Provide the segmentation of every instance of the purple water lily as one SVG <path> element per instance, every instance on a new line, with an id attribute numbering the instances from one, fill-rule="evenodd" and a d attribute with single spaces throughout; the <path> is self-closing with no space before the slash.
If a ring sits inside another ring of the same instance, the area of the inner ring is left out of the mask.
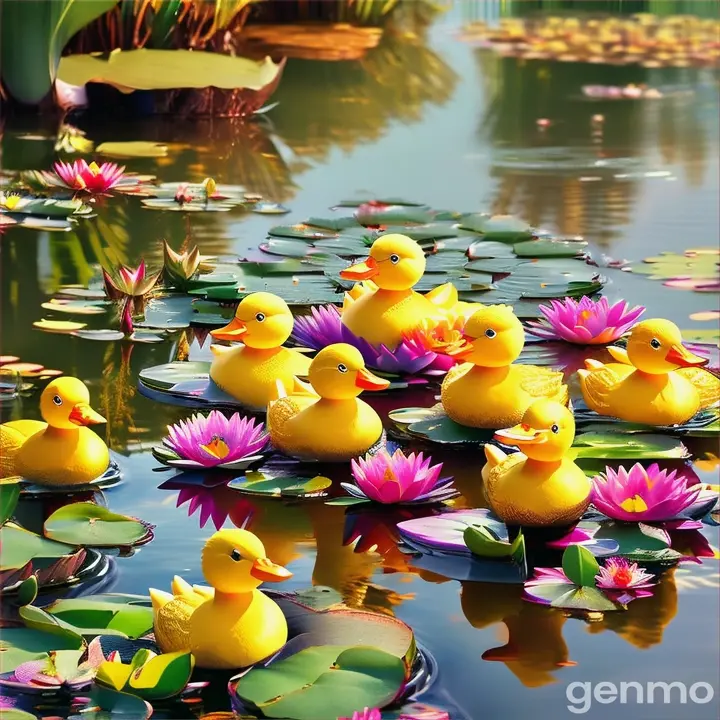
<path id="1" fill-rule="evenodd" d="M 596 577 L 596 587 L 603 590 L 606 595 L 615 601 L 625 605 L 633 599 L 652 596 L 652 591 L 648 589 L 656 584 L 655 577 L 651 574 L 646 572 L 635 563 L 630 563 L 627 559 L 620 557 L 613 557 L 607 559 Z"/>
<path id="2" fill-rule="evenodd" d="M 645 307 L 639 306 L 629 309 L 626 301 L 620 301 L 610 306 L 607 299 L 603 297 L 596 301 L 584 296 L 578 301 L 568 297 L 564 301 L 550 300 L 550 307 L 543 305 L 539 306 L 539 310 L 544 316 L 544 320 L 528 322 L 528 332 L 543 339 L 556 340 L 560 339 L 571 343 L 587 345 L 608 344 L 616 341 L 634 325 L 645 311 Z"/>

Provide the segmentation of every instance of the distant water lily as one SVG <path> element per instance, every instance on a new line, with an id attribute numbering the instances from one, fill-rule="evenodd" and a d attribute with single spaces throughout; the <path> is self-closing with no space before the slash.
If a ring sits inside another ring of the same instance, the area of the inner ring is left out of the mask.
<path id="1" fill-rule="evenodd" d="M 568 342 L 587 345 L 606 344 L 616 341 L 634 325 L 645 311 L 645 307 L 639 306 L 629 309 L 626 301 L 620 301 L 610 306 L 606 297 L 600 298 L 597 302 L 585 296 L 578 301 L 568 297 L 564 301 L 550 300 L 550 307 L 541 305 L 539 309 L 546 319 L 528 322 L 528 332 L 540 338 L 554 340 L 560 339 Z"/>
<path id="2" fill-rule="evenodd" d="M 163 272 L 163 281 L 167 286 L 182 290 L 186 288 L 188 284 L 198 273 L 204 261 L 209 259 L 201 255 L 198 247 L 194 246 L 189 250 L 178 252 L 174 251 L 169 245 L 167 241 L 163 241 L 163 251 L 164 261 Z"/>
<path id="3" fill-rule="evenodd" d="M 647 589 L 656 584 L 655 577 L 639 567 L 637 563 L 631 563 L 623 557 L 612 557 L 605 560 L 604 565 L 599 568 L 599 572 L 596 578 L 596 587 L 604 591 L 611 599 L 624 605 L 633 599 L 652 596 L 652 591 Z"/>
<path id="4" fill-rule="evenodd" d="M 457 491 L 451 486 L 452 477 L 440 478 L 442 463 L 431 466 L 431 458 L 424 458 L 423 453 L 411 453 L 407 457 L 398 447 L 392 455 L 386 450 L 351 461 L 352 473 L 356 484 L 342 483 L 342 488 L 355 497 L 371 500 L 383 504 L 440 502 L 456 495 Z"/>
<path id="5" fill-rule="evenodd" d="M 692 482 L 684 472 L 660 470 L 658 464 L 654 463 L 646 469 L 640 463 L 636 463 L 629 471 L 622 466 L 615 470 L 609 467 L 602 473 L 593 478 L 591 502 L 598 510 L 612 519 L 625 522 L 662 522 L 693 516 L 697 513 L 704 514 L 703 510 L 717 498 L 717 493 L 704 489 L 701 484 Z"/>
<path id="6" fill-rule="evenodd" d="M 121 167 L 114 163 L 103 163 L 99 165 L 93 161 L 89 165 L 85 160 L 81 159 L 70 163 L 59 161 L 54 164 L 53 169 L 58 177 L 67 188 L 78 191 L 82 191 L 94 194 L 106 193 L 123 180 L 125 167 Z"/>
<path id="7" fill-rule="evenodd" d="M 244 469 L 254 462 L 260 460 L 269 440 L 263 423 L 257 423 L 254 419 L 243 417 L 238 412 L 227 418 L 220 411 L 214 410 L 208 415 L 195 414 L 189 419 L 168 427 L 169 435 L 163 441 L 163 446 L 154 448 L 153 453 L 160 462 L 174 467 L 187 468 L 201 468 Z"/>
<path id="8" fill-rule="evenodd" d="M 148 273 L 143 259 L 136 269 L 122 265 L 110 272 L 103 268 L 103 278 L 106 293 L 111 300 L 121 300 L 125 298 L 142 299 L 153 289 L 159 278 L 160 272 Z"/>
<path id="9" fill-rule="evenodd" d="M 10 193 L 0 192 L 0 209 L 1 209 L 7 212 L 13 212 L 19 210 L 31 200 L 29 197 L 24 197 L 17 193 Z"/>

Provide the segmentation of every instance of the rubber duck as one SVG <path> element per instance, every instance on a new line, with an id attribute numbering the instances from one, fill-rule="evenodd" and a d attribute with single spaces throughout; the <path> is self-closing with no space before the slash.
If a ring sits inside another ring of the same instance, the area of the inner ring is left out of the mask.
<path id="1" fill-rule="evenodd" d="M 100 477 L 108 468 L 110 461 L 109 451 L 104 441 L 86 426 L 107 422 L 104 418 L 91 408 L 88 387 L 79 379 L 71 377 L 60 377 L 47 385 L 40 397 L 40 411 L 45 422 L 30 420 L 11 421 L 0 425 L 0 449 L 3 476 L 19 475 L 38 484 L 57 486 L 84 485 Z"/>
<path id="2" fill-rule="evenodd" d="M 372 374 L 366 369 L 361 353 L 351 345 L 339 343 L 323 348 L 311 362 L 308 376 L 310 385 L 296 380 L 290 395 L 278 385 L 278 399 L 269 403 L 267 421 L 272 446 L 284 453 L 295 458 L 330 462 L 345 462 L 366 452 L 382 438 L 383 428 L 380 418 L 373 408 L 357 398 L 363 390 L 383 390 L 389 386 L 389 382 Z"/>
<path id="3" fill-rule="evenodd" d="M 542 399 L 533 403 L 523 415 L 522 423 L 512 428 L 499 430 L 493 438 L 504 444 L 518 447 L 520 452 L 508 455 L 494 445 L 486 444 L 484 448 L 487 462 L 482 471 L 486 496 L 493 511 L 505 522 L 512 525 L 539 526 L 568 525 L 578 520 L 588 507 L 592 483 L 582 470 L 572 461 L 565 457 L 573 444 L 575 433 L 575 423 L 572 413 L 562 404 L 552 400 Z"/>
<path id="4" fill-rule="evenodd" d="M 214 344 L 210 348 L 214 356 L 210 370 L 210 377 L 220 388 L 235 398 L 249 410 L 264 411 L 269 401 L 275 397 L 276 379 L 282 380 L 283 384 L 291 385 L 295 376 L 306 376 L 310 365 L 310 358 L 294 349 L 281 347 L 291 334 L 293 326 L 293 316 L 287 304 L 282 298 L 268 292 L 257 292 L 249 295 L 240 302 L 230 323 L 224 327 L 211 332 L 212 338 L 228 341 L 242 342 L 241 347 L 231 347 Z"/>
<path id="5" fill-rule="evenodd" d="M 202 553 L 202 573 L 211 587 L 191 585 L 177 575 L 172 582 L 172 594 L 152 588 L 148 591 L 153 605 L 155 639 L 162 652 L 191 651 L 199 668 L 226 670 L 246 667 L 264 659 L 278 651 L 287 641 L 288 630 L 286 618 L 277 604 L 258 589 L 262 582 L 280 582 L 291 577 L 293 573 L 267 559 L 263 543 L 251 532 L 240 529 L 222 529 L 207 540 Z"/>
<path id="6" fill-rule="evenodd" d="M 615 417 L 629 422 L 660 426 L 684 424 L 700 410 L 712 406 L 720 400 L 720 379 L 702 368 L 708 361 L 692 353 L 683 346 L 681 332 L 673 322 L 661 319 L 649 319 L 636 325 L 629 336 L 626 349 L 613 346 L 607 348 L 617 363 L 604 364 L 595 360 L 585 360 L 586 369 L 578 371 L 582 393 L 587 405 L 598 414 Z"/>
<path id="7" fill-rule="evenodd" d="M 435 317 L 440 320 L 446 312 L 458 303 L 457 292 L 452 284 L 448 283 L 437 287 L 423 296 L 412 289 L 421 279 L 425 271 L 426 263 L 423 251 L 419 244 L 407 236 L 399 234 L 387 234 L 374 241 L 367 259 L 342 270 L 339 275 L 345 279 L 373 282 L 345 294 L 341 319 L 343 324 L 357 336 L 376 346 L 384 345 L 390 349 L 396 348 L 407 334 L 419 326 L 425 320 Z"/>
<path id="8" fill-rule="evenodd" d="M 566 404 L 568 400 L 568 388 L 563 383 L 563 372 L 530 365 L 513 364 L 522 351 L 525 335 L 522 325 L 509 305 L 483 306 L 469 318 L 463 330 L 466 344 L 448 352 L 462 362 L 451 369 L 444 379 L 441 388 L 441 401 L 446 414 L 456 422 L 467 426 L 493 429 L 507 427 L 518 423 L 531 403 L 540 398 L 547 397 Z"/>

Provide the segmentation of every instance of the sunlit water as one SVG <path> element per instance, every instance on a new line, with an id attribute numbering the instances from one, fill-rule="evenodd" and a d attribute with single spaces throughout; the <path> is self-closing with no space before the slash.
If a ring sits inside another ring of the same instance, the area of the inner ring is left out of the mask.
<path id="1" fill-rule="evenodd" d="M 400 195 L 442 208 L 516 213 L 534 225 L 567 234 L 583 234 L 593 245 L 594 254 L 636 260 L 661 252 L 718 246 L 719 133 L 717 79 L 709 70 L 666 71 L 508 60 L 457 41 L 459 15 L 453 13 L 437 21 L 426 37 L 395 37 L 358 63 L 290 61 L 275 99 L 281 103 L 258 124 L 245 128 L 227 121 L 189 122 L 158 118 L 85 124 L 95 142 L 111 139 L 152 139 L 172 144 L 169 159 L 128 162 L 130 168 L 169 180 L 201 181 L 206 176 L 241 185 L 293 209 L 283 223 L 321 214 L 336 201 L 365 191 L 380 195 Z M 249 527 L 263 539 L 271 557 L 293 570 L 292 588 L 321 583 L 338 589 L 348 603 L 394 614 L 410 624 L 440 665 L 440 678 L 426 699 L 462 718 L 558 717 L 567 713 L 566 685 L 573 682 L 670 681 L 712 683 L 717 697 L 710 704 L 592 705 L 588 717 L 646 718 L 716 718 L 718 707 L 718 561 L 684 565 L 665 576 L 655 596 L 593 625 L 521 603 L 519 587 L 458 582 L 418 570 L 378 526 L 370 540 L 384 553 L 360 553 L 343 544 L 345 509 L 313 503 L 293 506 L 255 502 Z M 43 315 L 40 306 L 61 283 L 87 283 L 102 256 L 134 264 L 143 256 L 157 263 L 159 239 L 167 238 L 178 248 L 187 230 L 183 216 L 142 210 L 138 201 L 119 197 L 102 210 L 94 232 L 51 234 L 13 228 L 2 240 L 2 352 L 62 370 L 89 382 L 94 406 L 108 418 L 107 439 L 122 456 L 125 483 L 104 493 L 111 509 L 140 517 L 156 526 L 154 541 L 130 557 L 118 559 L 112 590 L 145 594 L 149 586 L 167 589 L 174 573 L 198 583 L 200 547 L 214 529 L 212 519 L 200 528 L 201 508 L 212 509 L 227 528 L 247 521 L 248 502 L 226 489 L 207 489 L 194 515 L 176 504 L 178 491 L 157 489 L 170 473 L 157 473 L 149 448 L 163 437 L 166 426 L 186 413 L 145 400 L 134 390 L 139 369 L 171 360 L 171 343 L 131 347 L 43 334 L 30 326 Z M 648 315 L 669 317 L 686 330 L 713 327 L 689 319 L 690 313 L 717 308 L 717 296 L 669 289 L 645 277 L 608 269 L 607 296 L 649 306 Z M 252 256 L 276 216 L 219 213 L 190 217 L 191 232 L 205 254 Z M 27 122 L 6 128 L 1 151 L 4 169 L 44 168 L 52 162 L 52 140 L 18 139 L 18 133 L 38 131 L 39 125 Z M 590 102 L 580 97 L 582 84 L 622 84 L 684 85 L 693 95 L 646 102 Z M 438 452 L 464 492 L 457 505 L 473 507 L 483 504 L 479 483 L 480 454 Z M 2 406 L 2 418 L 37 416 L 35 398 Z M 433 403 L 432 393 L 387 397 L 381 408 Z M 555 148 L 572 167 L 561 171 L 542 162 L 547 148 Z M 206 709 L 227 709 L 223 692 L 207 697 Z M 600 113 L 605 117 L 602 135 L 592 137 L 591 116 Z M 704 466 L 703 481 L 717 478 L 717 467 Z M 537 118 L 550 119 L 549 129 L 538 130 Z M 692 449 L 717 453 L 712 442 Z M 602 161 L 624 158 L 612 171 Z M 715 530 L 705 531 L 716 546 Z"/>

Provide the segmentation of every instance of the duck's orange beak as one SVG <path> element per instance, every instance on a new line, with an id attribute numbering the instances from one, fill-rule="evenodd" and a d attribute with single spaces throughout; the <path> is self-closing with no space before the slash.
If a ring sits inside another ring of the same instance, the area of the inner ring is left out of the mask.
<path id="1" fill-rule="evenodd" d="M 379 377 L 371 373 L 365 368 L 361 368 L 357 372 L 355 381 L 355 385 L 363 390 L 378 391 L 386 389 L 391 383 L 387 380 Z"/>
<path id="2" fill-rule="evenodd" d="M 289 579 L 293 574 L 284 567 L 273 562 L 267 558 L 258 558 L 253 564 L 250 573 L 253 577 L 264 582 L 280 582 Z"/>
<path id="3" fill-rule="evenodd" d="M 678 344 L 672 346 L 664 359 L 668 362 L 674 364 L 680 367 L 698 367 L 708 364 L 708 359 L 696 355 L 687 350 L 682 344 Z"/>
<path id="4" fill-rule="evenodd" d="M 230 341 L 238 341 L 247 331 L 247 325 L 236 317 L 233 317 L 229 324 L 221 328 L 211 331 L 211 336 L 216 339 Z"/>
<path id="5" fill-rule="evenodd" d="M 355 264 L 340 271 L 340 277 L 346 279 L 359 281 L 371 279 L 379 273 L 377 262 L 374 258 L 368 257 L 365 261 Z"/>
<path id="6" fill-rule="evenodd" d="M 79 426 L 85 426 L 106 423 L 106 419 L 94 410 L 86 403 L 78 403 L 73 408 L 68 419 L 73 423 Z"/>
<path id="7" fill-rule="evenodd" d="M 524 445 L 537 445 L 545 443 L 547 439 L 546 431 L 542 430 L 536 430 L 527 424 L 521 423 L 511 428 L 499 430 L 494 434 L 494 439 L 504 444 L 508 445 L 521 447 Z"/>

